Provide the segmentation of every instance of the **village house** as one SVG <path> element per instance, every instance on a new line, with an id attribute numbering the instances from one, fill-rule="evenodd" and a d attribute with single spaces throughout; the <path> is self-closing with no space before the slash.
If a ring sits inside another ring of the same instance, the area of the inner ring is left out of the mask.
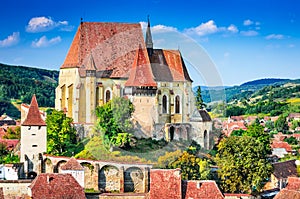
<path id="1" fill-rule="evenodd" d="M 28 195 L 33 199 L 52 198 L 58 198 L 79 199 L 86 199 L 85 194 L 83 189 L 80 185 L 74 178 L 71 174 L 57 174 L 42 173 L 44 174 L 39 174 L 33 181 L 29 187 L 28 191 Z"/>
<path id="2" fill-rule="evenodd" d="M 288 154 L 292 154 L 293 151 L 291 146 L 286 142 L 282 141 L 279 141 L 273 140 L 271 146 L 272 151 L 272 155 L 276 155 L 278 158 L 282 158 L 286 155 Z"/>
<path id="3" fill-rule="evenodd" d="M 272 188 L 277 188 L 281 189 L 285 187 L 286 187 L 288 180 L 289 177 L 297 177 L 298 175 L 296 167 L 295 160 L 289 160 L 289 161 L 273 163 L 273 167 L 274 169 L 270 179 L 271 179 Z"/>
<path id="4" fill-rule="evenodd" d="M 288 177 L 287 182 L 287 186 L 283 189 L 281 189 L 279 193 L 273 198 L 276 199 L 300 199 L 300 178 L 296 177 Z"/>
<path id="5" fill-rule="evenodd" d="M 84 173 L 84 169 L 73 156 L 72 158 L 68 160 L 66 164 L 64 164 L 61 168 L 61 173 L 66 173 L 71 174 L 82 187 L 84 187 L 84 177 L 85 177 Z"/>
<path id="6" fill-rule="evenodd" d="M 18 180 L 18 171 L 16 167 L 12 164 L 3 164 L 1 165 L 0 166 L 0 180 Z"/>

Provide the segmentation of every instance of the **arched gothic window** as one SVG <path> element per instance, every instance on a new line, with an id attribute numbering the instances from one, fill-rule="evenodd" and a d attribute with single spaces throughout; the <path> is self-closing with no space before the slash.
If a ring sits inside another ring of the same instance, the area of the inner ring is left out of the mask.
<path id="1" fill-rule="evenodd" d="M 180 97 L 177 95 L 175 98 L 175 112 L 176 114 L 180 113 Z"/>
<path id="2" fill-rule="evenodd" d="M 162 113 L 167 113 L 167 98 L 165 94 L 162 99 Z"/>
<path id="3" fill-rule="evenodd" d="M 105 101 L 106 103 L 110 101 L 111 97 L 111 93 L 110 90 L 107 90 L 105 93 Z"/>

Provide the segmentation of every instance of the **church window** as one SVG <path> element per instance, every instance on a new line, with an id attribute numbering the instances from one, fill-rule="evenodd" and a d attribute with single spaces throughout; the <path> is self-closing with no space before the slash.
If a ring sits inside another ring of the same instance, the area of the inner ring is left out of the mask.
<path id="1" fill-rule="evenodd" d="M 180 113 L 180 97 L 177 95 L 175 98 L 175 113 Z"/>
<path id="2" fill-rule="evenodd" d="M 165 94 L 162 99 L 162 113 L 167 113 L 167 98 Z"/>
<path id="3" fill-rule="evenodd" d="M 32 134 L 32 136 L 36 136 L 36 134 Z"/>
<path id="4" fill-rule="evenodd" d="M 37 145 L 32 145 L 32 147 L 37 147 Z"/>
<path id="5" fill-rule="evenodd" d="M 105 93 L 105 97 L 106 103 L 110 101 L 111 97 L 111 93 L 110 90 L 107 90 Z"/>

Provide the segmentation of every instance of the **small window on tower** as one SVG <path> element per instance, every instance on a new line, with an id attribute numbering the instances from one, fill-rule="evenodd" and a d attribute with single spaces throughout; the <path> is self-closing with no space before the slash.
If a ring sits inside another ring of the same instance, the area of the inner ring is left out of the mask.
<path id="1" fill-rule="evenodd" d="M 32 147 L 37 147 L 37 145 L 32 145 Z"/>
<path id="2" fill-rule="evenodd" d="M 36 136 L 36 134 L 32 134 L 32 136 Z"/>

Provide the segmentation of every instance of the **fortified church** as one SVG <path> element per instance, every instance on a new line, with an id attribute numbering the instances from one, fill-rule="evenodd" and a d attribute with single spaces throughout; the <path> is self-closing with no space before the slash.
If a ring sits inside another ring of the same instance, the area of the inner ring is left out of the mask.
<path id="1" fill-rule="evenodd" d="M 118 23 L 82 22 L 79 26 L 64 62 L 60 68 L 59 79 L 59 84 L 56 90 L 55 108 L 66 112 L 67 116 L 72 117 L 75 123 L 86 126 L 93 125 L 96 120 L 95 111 L 96 107 L 104 104 L 115 97 L 125 97 L 131 100 L 135 108 L 132 119 L 135 125 L 136 136 L 143 137 L 151 137 L 157 139 L 164 139 L 168 141 L 177 140 L 194 140 L 205 148 L 209 148 L 209 135 L 212 129 L 211 119 L 205 110 L 196 110 L 194 95 L 192 89 L 192 80 L 189 75 L 180 50 L 154 49 L 149 20 L 145 40 L 140 23 Z"/>

